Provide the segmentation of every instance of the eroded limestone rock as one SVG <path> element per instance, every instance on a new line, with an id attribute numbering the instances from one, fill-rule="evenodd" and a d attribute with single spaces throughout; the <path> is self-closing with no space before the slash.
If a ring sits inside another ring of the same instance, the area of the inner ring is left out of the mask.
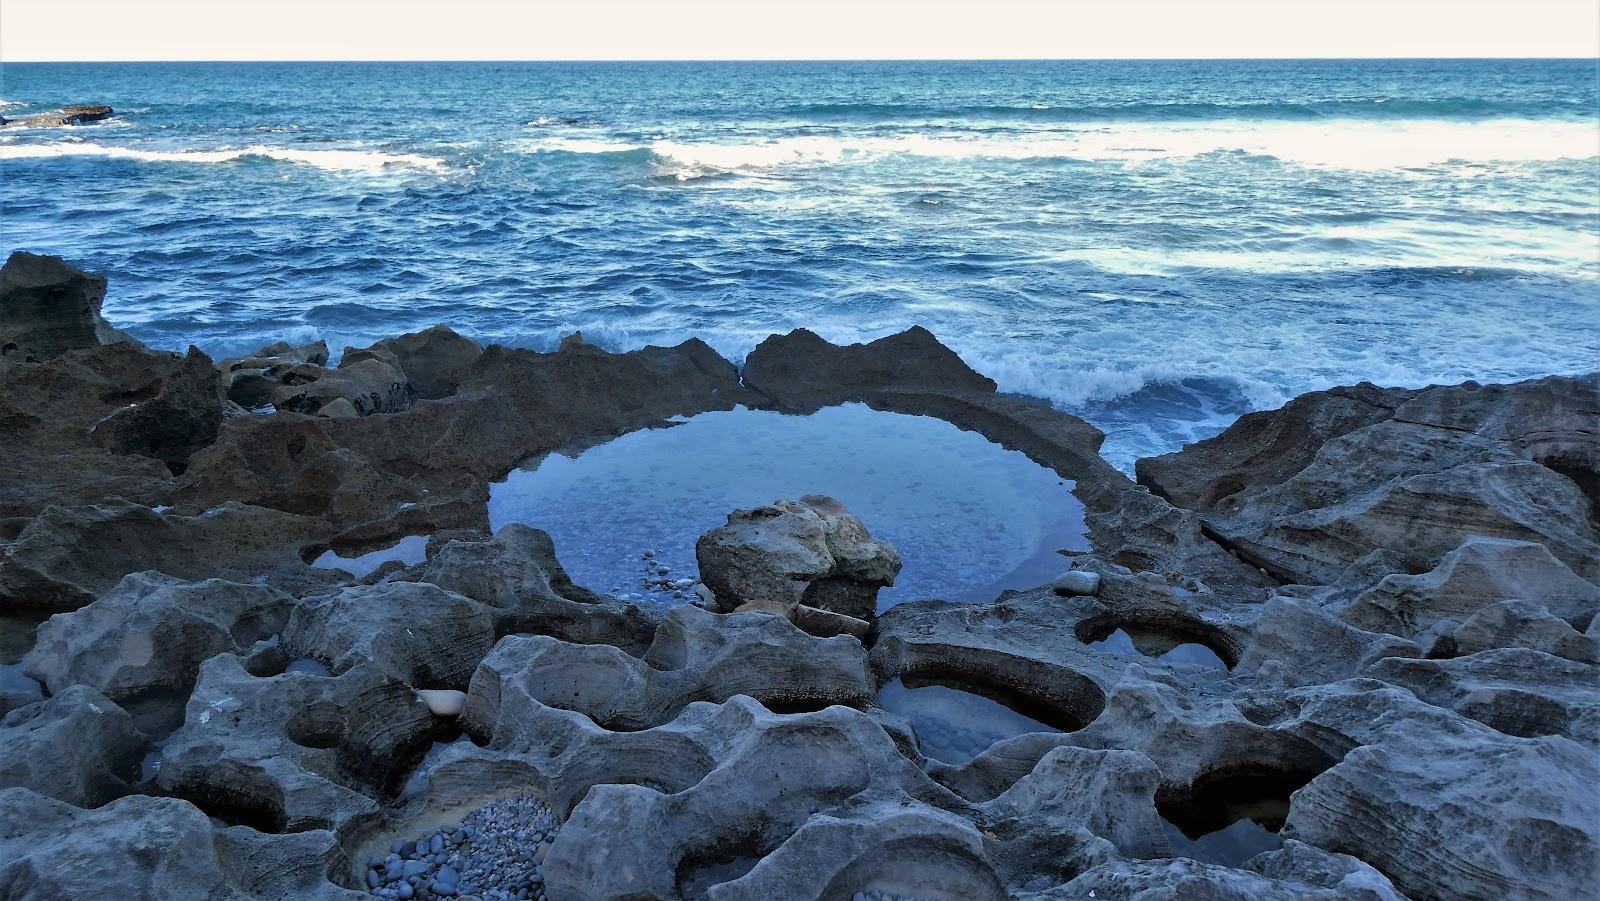
<path id="1" fill-rule="evenodd" d="M 695 547 L 702 581 L 714 592 L 721 610 L 730 611 L 750 602 L 766 602 L 791 607 L 803 604 L 869 621 L 875 613 L 877 591 L 892 584 L 902 565 L 898 553 L 886 543 L 872 538 L 865 525 L 833 499 L 814 495 L 733 512 L 724 525 L 701 536 Z"/>

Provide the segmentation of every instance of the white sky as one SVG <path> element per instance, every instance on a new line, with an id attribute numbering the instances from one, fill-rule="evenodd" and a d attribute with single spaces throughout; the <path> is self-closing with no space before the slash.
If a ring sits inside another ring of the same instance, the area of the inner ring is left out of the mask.
<path id="1" fill-rule="evenodd" d="M 500 59 L 734 59 L 1367 57 L 1600 56 L 1600 0 L 1067 0 L 654 0 L 135 0 L 0 0 L 0 62 L 45 60 Z"/>

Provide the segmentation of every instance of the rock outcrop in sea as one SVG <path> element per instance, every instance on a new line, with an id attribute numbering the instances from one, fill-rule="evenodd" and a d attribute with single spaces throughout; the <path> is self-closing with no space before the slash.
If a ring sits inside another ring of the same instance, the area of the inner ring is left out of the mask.
<path id="1" fill-rule="evenodd" d="M 141 898 L 954 899 L 1157 898 L 1572 899 L 1592 895 L 1600 873 L 1600 376 L 1403 389 L 1361 385 L 1306 395 L 1173 454 L 1138 462 L 1136 483 L 1102 461 L 1095 427 L 1040 402 L 1005 395 L 922 328 L 844 348 L 803 330 L 767 339 L 737 368 L 699 341 L 613 354 L 575 339 L 548 353 L 477 344 L 442 326 L 333 356 L 325 346 L 274 345 L 236 361 L 145 348 L 99 316 L 106 283 L 53 258 L 15 253 L 0 272 L 0 898 Z M 573 584 L 548 534 L 520 524 L 489 533 L 486 485 L 528 457 L 739 404 L 800 414 L 843 402 L 940 418 L 1022 452 L 1070 481 L 1088 513 L 1089 547 L 1062 558 L 1061 579 L 978 604 L 921 599 L 878 610 L 875 596 L 900 570 L 897 550 L 835 501 L 805 496 L 737 512 L 700 540 L 706 600 L 658 611 Z M 999 706 L 1029 725 L 959 761 L 932 757 L 928 725 L 882 700 L 890 690 Z M 386 547 L 407 536 L 428 536 L 421 562 L 391 561 L 362 577 L 307 562 Z M 1246 854 L 1213 850 L 1222 833 L 1259 842 Z"/>

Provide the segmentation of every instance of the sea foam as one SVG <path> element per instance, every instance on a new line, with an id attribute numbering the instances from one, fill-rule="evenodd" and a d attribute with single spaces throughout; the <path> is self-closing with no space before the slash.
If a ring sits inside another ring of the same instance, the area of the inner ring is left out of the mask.
<path id="1" fill-rule="evenodd" d="M 228 163 L 250 158 L 260 158 L 304 165 L 331 171 L 345 171 L 378 174 L 396 169 L 418 169 L 438 172 L 446 170 L 446 162 L 437 158 L 414 154 L 399 154 L 357 149 L 321 149 L 276 147 L 261 145 L 231 149 L 205 150 L 153 150 L 87 142 L 0 145 L 0 160 L 65 157 L 102 157 L 150 162 L 169 162 L 199 164 Z"/>

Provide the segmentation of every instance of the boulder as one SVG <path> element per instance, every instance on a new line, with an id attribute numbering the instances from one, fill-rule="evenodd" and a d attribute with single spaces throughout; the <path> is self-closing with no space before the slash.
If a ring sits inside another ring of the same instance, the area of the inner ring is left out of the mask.
<path id="1" fill-rule="evenodd" d="M 384 340 L 360 350 L 347 348 L 341 358 L 341 368 L 369 359 L 381 360 L 403 372 L 420 399 L 438 399 L 454 394 L 468 375 L 483 351 L 477 343 L 459 335 L 447 326 L 439 325 L 422 331 Z"/>
<path id="2" fill-rule="evenodd" d="M 127 712 L 98 692 L 86 686 L 71 686 L 49 699 L 13 710 L 0 721 L 0 788 L 22 787 L 76 806 L 98 806 L 129 792 L 147 738 L 137 729 Z"/>
<path id="3" fill-rule="evenodd" d="M 292 656 L 320 659 L 336 675 L 363 664 L 416 688 L 465 689 L 472 673 L 494 644 L 494 623 L 489 608 L 466 597 L 425 582 L 393 582 L 370 586 L 353 586 L 302 601 L 293 610 L 283 634 L 283 644 Z"/>
<path id="4" fill-rule="evenodd" d="M 360 664 L 333 677 L 294 671 L 275 674 L 252 672 L 244 658 L 223 653 L 203 663 L 182 724 L 162 745 L 156 781 L 162 792 L 188 799 L 205 810 L 264 832 L 341 829 L 378 813 L 381 798 L 397 787 L 431 742 L 435 719 L 413 688 L 373 666 Z"/>
<path id="5" fill-rule="evenodd" d="M 19 250 L 12 253 L 0 269 L 0 359 L 49 360 L 67 351 L 115 343 L 135 343 L 131 337 L 111 327 L 99 313 L 107 288 L 106 278 L 76 269 L 59 257 L 39 255 Z"/>
<path id="6" fill-rule="evenodd" d="M 203 812 L 181 799 L 129 796 L 94 810 L 83 810 L 22 788 L 0 789 L 0 896 L 19 901 L 93 901 L 107 897 L 177 901 L 208 901 L 219 898 L 302 898 L 311 901 L 359 901 L 367 895 L 331 884 L 326 877 L 344 858 L 332 833 L 308 832 L 275 837 L 242 827 L 217 828 Z"/>
<path id="7" fill-rule="evenodd" d="M 231 502 L 190 517 L 115 500 L 94 506 L 50 508 L 32 521 L 0 555 L 0 608 L 69 611 L 82 607 L 114 588 L 128 573 L 155 570 L 186 581 L 219 578 L 237 581 L 273 580 L 282 585 L 311 585 L 341 578 L 330 571 L 313 571 L 302 562 L 304 550 L 325 539 L 326 525 L 322 521 Z"/>
<path id="8" fill-rule="evenodd" d="M 96 444 L 118 454 L 136 454 L 160 460 L 175 474 L 181 474 L 193 453 L 215 442 L 223 417 L 218 375 L 209 357 L 191 346 L 183 361 L 172 375 L 160 384 L 156 395 L 148 401 L 126 406 L 97 423 L 91 431 Z"/>
<path id="9" fill-rule="evenodd" d="M 154 399 L 189 379 L 186 373 L 192 362 L 173 354 L 150 352 L 128 342 L 63 352 L 43 363 L 21 361 L 4 363 L 0 381 L 0 518 L 34 516 L 49 504 L 91 504 L 114 495 L 151 504 L 160 503 L 170 488 L 171 470 L 164 460 L 181 458 L 187 444 L 205 441 L 207 409 L 217 408 L 215 397 L 187 402 L 188 392 L 180 390 L 158 405 Z M 168 437 L 179 438 L 175 454 L 160 448 L 155 458 L 140 455 L 150 449 L 149 439 L 161 440 Z M 153 403 L 152 411 L 165 407 L 176 416 L 170 427 L 139 412 Z M 130 440 L 107 441 L 115 450 L 106 449 L 101 440 L 125 436 Z M 113 418 L 119 422 L 97 435 L 97 429 Z"/>
<path id="10" fill-rule="evenodd" d="M 55 615 L 39 627 L 35 647 L 22 661 L 28 673 L 58 695 L 74 683 L 89 686 L 125 706 L 148 702 L 172 707 L 170 727 L 176 724 L 202 661 L 222 652 L 241 651 L 283 629 L 294 599 L 284 593 L 265 586 L 213 579 L 189 582 L 153 571 L 129 574 L 100 598 L 72 612 Z"/>
<path id="11" fill-rule="evenodd" d="M 498 633 L 537 633 L 576 643 L 613 645 L 637 655 L 650 645 L 656 626 L 656 617 L 636 605 L 606 599 L 575 585 L 556 559 L 554 546 L 548 534 L 519 523 L 505 525 L 492 539 L 451 538 L 430 549 L 428 564 L 418 578 L 489 606 Z"/>
<path id="12" fill-rule="evenodd" d="M 713 591 L 723 611 L 757 601 L 793 606 L 802 604 L 869 621 L 875 614 L 878 589 L 892 584 L 902 565 L 898 553 L 886 543 L 872 538 L 863 523 L 833 499 L 814 495 L 731 513 L 726 524 L 701 536 L 695 547 L 702 581 Z"/>
<path id="13" fill-rule="evenodd" d="M 368 358 L 332 369 L 311 364 L 298 364 L 270 374 L 280 382 L 271 392 L 272 403 L 278 410 L 307 414 L 317 414 L 324 407 L 339 401 L 349 404 L 358 415 L 401 412 L 411 407 L 416 397 L 415 391 L 397 367 L 376 358 Z"/>

